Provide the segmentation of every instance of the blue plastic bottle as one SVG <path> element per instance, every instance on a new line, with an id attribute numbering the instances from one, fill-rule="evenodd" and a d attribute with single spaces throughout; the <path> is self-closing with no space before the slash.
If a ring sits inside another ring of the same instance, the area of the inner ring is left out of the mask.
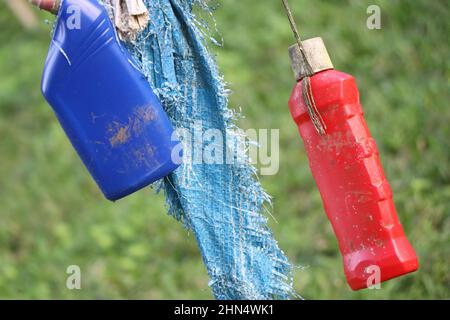
<path id="1" fill-rule="evenodd" d="M 114 28 L 104 7 L 96 0 L 63 0 L 60 5 L 54 34 L 44 69 L 42 84 L 43 95 L 52 107 L 66 133 L 85 165 L 108 200 L 117 200 L 134 192 L 166 176 L 178 167 L 177 159 L 172 159 L 172 151 L 179 142 L 172 138 L 173 128 L 158 99 L 144 77 L 134 64 L 132 58 L 117 39 Z"/>

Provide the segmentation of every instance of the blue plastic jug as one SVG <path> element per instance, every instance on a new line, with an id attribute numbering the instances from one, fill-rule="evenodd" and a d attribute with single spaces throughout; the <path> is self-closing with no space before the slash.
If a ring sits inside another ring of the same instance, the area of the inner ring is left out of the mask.
<path id="1" fill-rule="evenodd" d="M 63 0 L 59 9 L 55 30 L 43 73 L 42 88 L 43 95 L 52 107 L 71 142 L 99 187 L 107 198 L 114 201 L 130 194 L 166 176 L 180 165 L 178 159 L 172 159 L 172 153 L 179 142 L 173 135 L 173 128 L 157 97 L 127 51 L 118 40 L 113 26 L 104 7 L 96 0 Z"/>

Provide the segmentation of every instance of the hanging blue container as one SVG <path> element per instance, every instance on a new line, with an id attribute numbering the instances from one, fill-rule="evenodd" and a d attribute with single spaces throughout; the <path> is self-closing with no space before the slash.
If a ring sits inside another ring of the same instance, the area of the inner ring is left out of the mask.
<path id="1" fill-rule="evenodd" d="M 174 136 L 173 128 L 159 101 L 146 80 L 134 63 L 132 58 L 118 40 L 113 26 L 104 7 L 96 0 L 63 0 L 60 5 L 54 34 L 43 73 L 42 88 L 43 95 L 53 108 L 64 130 L 86 166 L 106 197 L 114 201 L 130 194 L 166 176 L 178 167 L 179 161 L 171 156 L 179 142 Z"/>

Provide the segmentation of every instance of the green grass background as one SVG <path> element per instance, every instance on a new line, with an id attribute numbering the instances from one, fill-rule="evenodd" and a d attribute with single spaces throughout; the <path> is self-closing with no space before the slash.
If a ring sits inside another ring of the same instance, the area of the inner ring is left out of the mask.
<path id="1" fill-rule="evenodd" d="M 321 201 L 311 176 L 301 140 L 287 108 L 287 101 L 294 83 L 286 48 L 294 41 L 279 0 L 222 0 L 216 14 L 218 26 L 225 41 L 225 47 L 215 49 L 221 69 L 234 92 L 231 101 L 232 108 L 242 108 L 244 128 L 280 128 L 280 169 L 278 175 L 261 178 L 262 182 L 274 199 L 274 215 L 279 223 L 269 220 L 280 245 L 294 264 L 303 267 L 295 269 L 295 288 L 307 299 L 351 299 L 450 298 L 450 61 L 449 57 L 450 11 L 448 1 L 402 1 L 372 0 L 324 1 L 290 0 L 305 38 L 321 35 L 324 39 L 336 68 L 354 75 L 357 79 L 368 124 L 377 142 L 386 174 L 391 183 L 398 212 L 408 237 L 417 251 L 421 266 L 417 273 L 384 283 L 381 290 L 351 291 L 346 284 L 336 241 L 322 208 Z M 104 200 L 64 135 L 50 108 L 39 94 L 40 78 L 52 28 L 44 22 L 48 15 L 40 13 L 41 27 L 33 32 L 25 32 L 0 0 L 0 298 L 103 298 L 170 299 L 212 298 L 208 285 L 208 278 L 192 235 L 166 214 L 163 196 L 146 189 L 115 204 Z M 82 290 L 69 291 L 65 286 L 67 265 L 80 265 L 82 273 Z M 382 12 L 382 30 L 366 29 L 367 8 L 371 4 L 380 5 Z"/>

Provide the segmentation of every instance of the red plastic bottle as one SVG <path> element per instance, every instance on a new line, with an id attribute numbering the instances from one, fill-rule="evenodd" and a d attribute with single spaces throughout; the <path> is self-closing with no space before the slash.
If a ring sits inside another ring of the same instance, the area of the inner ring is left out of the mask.
<path id="1" fill-rule="evenodd" d="M 316 107 L 326 126 L 325 134 L 320 134 L 312 122 L 302 94 L 304 75 L 304 62 L 298 46 L 291 47 L 290 51 L 294 69 L 298 82 L 293 91 L 289 104 L 292 116 L 297 125 L 308 155 L 311 170 L 321 195 L 325 210 L 335 232 L 343 258 L 344 268 L 348 283 L 353 290 L 365 288 L 379 281 L 384 281 L 417 270 L 418 262 L 415 252 L 405 236 L 394 206 L 391 189 L 382 169 L 376 144 L 367 127 L 359 100 L 359 93 L 353 76 L 334 70 L 323 43 L 319 37 L 302 42 L 306 56 L 315 74 L 310 77 L 312 92 Z"/>
<path id="2" fill-rule="evenodd" d="M 61 2 L 63 0 L 31 0 L 31 4 L 32 3 L 42 9 L 56 14 L 58 11 L 59 6 L 60 8 Z"/>

